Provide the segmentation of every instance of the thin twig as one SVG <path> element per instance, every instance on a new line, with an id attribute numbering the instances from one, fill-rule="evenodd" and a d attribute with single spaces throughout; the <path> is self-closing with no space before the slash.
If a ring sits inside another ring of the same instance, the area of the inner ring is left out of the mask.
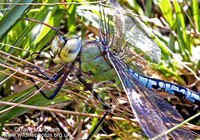
<path id="1" fill-rule="evenodd" d="M 103 115 L 91 114 L 87 113 L 83 113 L 71 111 L 62 110 L 58 109 L 55 109 L 47 107 L 40 107 L 28 105 L 13 103 L 5 101 L 0 101 L 0 104 L 14 106 L 25 108 L 33 109 L 38 110 L 47 111 L 52 112 L 65 114 L 76 115 L 91 117 L 99 118 L 103 117 Z M 112 117 L 112 118 L 108 116 L 106 116 L 106 119 L 118 121 L 122 121 L 131 122 L 137 123 L 137 120 L 135 119 L 130 119 L 131 121 L 128 120 L 120 117 Z"/>

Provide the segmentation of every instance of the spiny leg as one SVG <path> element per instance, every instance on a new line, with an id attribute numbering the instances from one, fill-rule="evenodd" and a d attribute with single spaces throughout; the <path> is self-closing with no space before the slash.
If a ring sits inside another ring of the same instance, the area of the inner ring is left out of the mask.
<path id="1" fill-rule="evenodd" d="M 52 93 L 49 97 L 45 95 L 45 93 L 41 90 L 39 89 L 41 88 L 36 85 L 34 85 L 37 89 L 38 90 L 39 90 L 42 95 L 47 99 L 51 99 L 50 100 L 54 98 L 55 97 L 62 86 L 64 82 L 60 82 L 58 86 L 54 92 L 55 93 Z M 36 82 L 31 78 L 28 79 L 30 80 L 34 83 Z M 64 80 L 64 77 L 61 79 L 65 81 L 66 77 Z"/>
<path id="2" fill-rule="evenodd" d="M 24 64 L 25 67 L 36 68 L 41 74 L 45 76 L 46 77 L 42 77 L 45 79 L 46 78 L 51 81 L 55 81 L 60 77 L 61 77 L 64 72 L 64 75 L 61 80 L 58 86 L 54 92 L 48 97 L 47 97 L 43 91 L 36 85 L 35 86 L 45 98 L 49 99 L 53 99 L 55 97 L 62 86 L 68 75 L 71 71 L 70 70 L 66 71 L 67 67 L 67 65 L 60 70 L 57 74 L 58 75 L 53 76 L 53 78 L 51 78 L 48 76 L 37 67 L 33 66 L 28 66 Z M 31 81 L 35 83 L 35 81 L 31 78 L 29 78 Z"/>
<path id="3" fill-rule="evenodd" d="M 39 51 L 40 52 L 35 52 L 31 54 L 31 56 L 32 58 L 34 54 L 41 54 L 41 53 L 45 48 L 49 47 L 48 50 L 50 50 L 52 49 L 48 46 L 50 45 L 46 45 L 42 47 Z"/>
<path id="4" fill-rule="evenodd" d="M 50 95 L 47 99 L 53 99 L 57 94 L 64 83 L 68 75 L 71 71 L 72 70 L 69 70 L 65 72 L 64 75 L 61 80 L 58 86 L 54 92 L 54 93 Z M 44 95 L 43 94 L 43 96 L 44 96 Z"/>
<path id="5" fill-rule="evenodd" d="M 91 137 L 94 133 L 105 118 L 107 115 L 109 111 L 109 108 L 105 103 L 99 96 L 92 88 L 84 79 L 82 79 L 80 75 L 76 77 L 78 78 L 78 80 L 92 93 L 95 97 L 103 106 L 103 107 L 106 111 L 106 113 L 104 115 L 97 124 L 93 130 L 90 134 L 87 139 L 90 139 Z"/>
<path id="6" fill-rule="evenodd" d="M 63 67 L 58 73 L 51 78 L 43 72 L 42 71 L 41 69 L 35 66 L 28 66 L 24 64 L 22 65 L 26 67 L 35 68 L 37 71 L 38 69 L 38 73 L 39 72 L 46 77 L 42 78 L 45 79 L 46 78 L 51 81 L 55 81 L 66 71 L 67 67 L 68 66 Z"/>

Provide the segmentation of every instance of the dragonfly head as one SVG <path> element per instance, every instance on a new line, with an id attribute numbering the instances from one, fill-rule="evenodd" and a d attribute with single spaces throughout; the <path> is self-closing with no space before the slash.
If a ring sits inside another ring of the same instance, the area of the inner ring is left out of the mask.
<path id="1" fill-rule="evenodd" d="M 51 47 L 53 52 L 55 56 L 53 60 L 55 64 L 56 63 L 60 63 L 64 62 L 65 63 L 69 63 L 73 62 L 76 58 L 81 49 L 82 45 L 81 46 L 81 42 L 77 36 L 73 35 L 65 37 L 60 36 L 62 35 L 57 35 L 53 41 L 52 40 L 52 44 Z"/>

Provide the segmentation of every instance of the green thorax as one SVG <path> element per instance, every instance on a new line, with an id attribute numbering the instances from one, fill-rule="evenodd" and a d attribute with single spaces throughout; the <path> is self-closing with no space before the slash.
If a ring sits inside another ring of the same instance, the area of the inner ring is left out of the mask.
<path id="1" fill-rule="evenodd" d="M 120 81 L 116 73 L 112 67 L 112 66 L 108 60 L 106 55 L 101 47 L 100 42 L 96 41 L 85 41 L 82 46 L 82 48 L 80 54 L 80 62 L 79 69 L 81 69 L 83 75 L 95 82 L 106 81 L 111 81 L 118 85 L 120 82 Z"/>

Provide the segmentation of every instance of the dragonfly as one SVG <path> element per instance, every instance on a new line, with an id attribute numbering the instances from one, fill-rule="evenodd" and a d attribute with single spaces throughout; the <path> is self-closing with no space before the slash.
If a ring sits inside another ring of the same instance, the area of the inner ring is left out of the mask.
<path id="1" fill-rule="evenodd" d="M 132 110 L 142 129 L 148 138 L 152 138 L 179 124 L 184 121 L 182 117 L 172 106 L 159 96 L 151 89 L 167 92 L 186 99 L 199 105 L 200 98 L 199 94 L 184 87 L 161 80 L 146 77 L 135 72 L 132 67 L 135 63 L 126 59 L 131 57 L 131 53 L 128 51 L 131 47 L 131 43 L 127 43 L 133 38 L 125 39 L 127 36 L 127 29 L 131 28 L 128 17 L 121 6 L 115 0 L 111 0 L 105 4 L 111 6 L 106 8 L 105 8 L 100 0 L 99 24 L 101 39 L 85 41 L 82 43 L 76 35 L 66 36 L 57 35 L 53 41 L 49 48 L 53 53 L 53 59 L 54 63 L 65 63 L 65 65 L 52 79 L 48 76 L 37 67 L 24 65 L 27 67 L 35 68 L 48 79 L 55 82 L 59 77 L 63 76 L 60 83 L 52 95 L 47 97 L 44 92 L 40 90 L 41 94 L 48 99 L 53 99 L 56 95 L 64 83 L 69 73 L 76 70 L 78 80 L 80 81 L 90 90 L 103 106 L 106 111 L 106 113 L 96 126 L 105 118 L 109 111 L 109 107 L 104 102 L 86 82 L 82 77 L 85 77 L 95 82 L 104 81 L 111 81 L 122 87 L 126 94 Z M 192 139 L 194 138 L 191 131 L 184 125 L 170 133 L 170 136 L 174 139 Z M 39 52 L 33 54 L 40 54 L 48 46 L 44 46 Z M 166 134 L 158 139 L 168 139 Z M 40 87 L 36 86 L 36 87 L 39 91 Z M 109 10 L 107 13 L 105 9 Z M 114 13 L 111 16 L 110 13 Z M 92 136 L 90 135 L 88 139 Z"/>

